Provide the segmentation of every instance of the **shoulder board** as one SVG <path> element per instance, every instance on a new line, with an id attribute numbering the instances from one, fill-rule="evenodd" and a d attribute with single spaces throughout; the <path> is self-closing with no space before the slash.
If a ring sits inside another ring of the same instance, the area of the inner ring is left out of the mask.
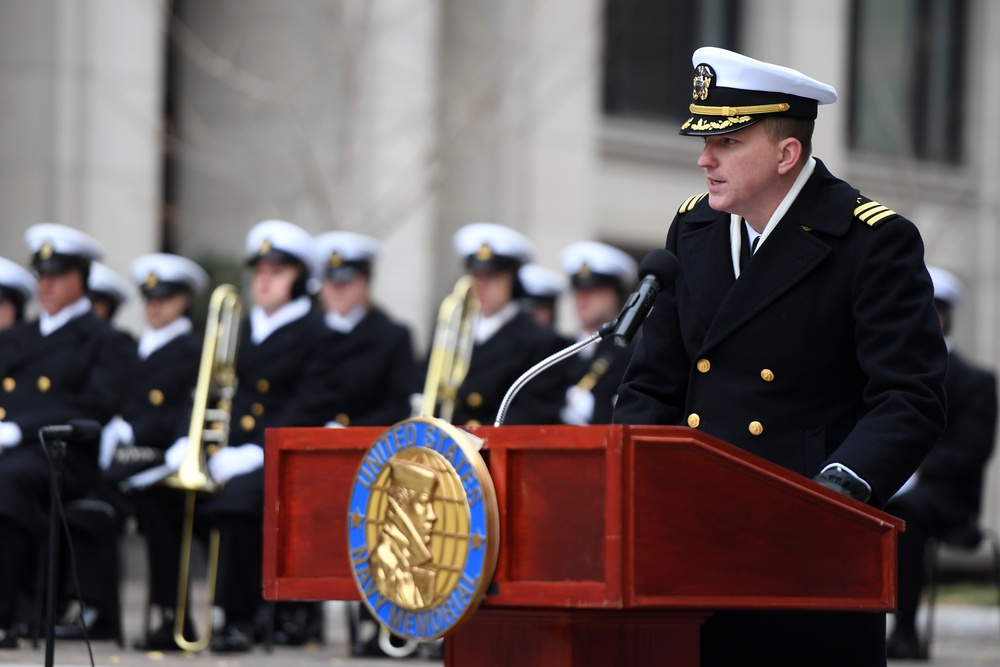
<path id="1" fill-rule="evenodd" d="M 685 200 L 679 208 L 677 214 L 685 214 L 691 211 L 704 197 L 708 195 L 708 192 L 704 192 L 693 196 Z"/>
<path id="2" fill-rule="evenodd" d="M 856 200 L 856 207 L 854 210 L 854 217 L 873 228 L 886 221 L 900 216 L 896 212 L 874 201 L 860 195 Z"/>

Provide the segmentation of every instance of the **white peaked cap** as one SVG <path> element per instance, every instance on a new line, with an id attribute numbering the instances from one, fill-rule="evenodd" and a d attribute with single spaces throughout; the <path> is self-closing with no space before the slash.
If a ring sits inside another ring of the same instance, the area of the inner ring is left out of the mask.
<path id="1" fill-rule="evenodd" d="M 46 245 L 52 252 L 62 255 L 67 255 L 81 257 L 91 260 L 101 260 L 105 254 L 104 248 L 97 240 L 85 233 L 75 228 L 53 223 L 42 223 L 31 226 L 26 230 L 24 238 L 25 242 L 32 253 L 39 253 Z"/>
<path id="2" fill-rule="evenodd" d="M 125 278 L 101 262 L 92 262 L 90 269 L 87 286 L 88 290 L 110 295 L 122 304 L 128 300 L 132 291 L 132 287 Z"/>
<path id="3" fill-rule="evenodd" d="M 186 286 L 193 294 L 198 294 L 204 291 L 209 283 L 209 277 L 206 271 L 197 263 L 183 256 L 167 253 L 153 253 L 141 256 L 132 262 L 130 269 L 132 281 L 137 287 L 150 289 L 161 283 Z"/>
<path id="4" fill-rule="evenodd" d="M 247 236 L 246 243 L 246 255 L 249 262 L 259 258 L 266 258 L 275 259 L 273 253 L 278 252 L 289 256 L 301 262 L 311 269 L 315 268 L 315 252 L 312 236 L 302 228 L 290 222 L 279 220 L 267 220 L 258 223 L 252 227 Z"/>
<path id="5" fill-rule="evenodd" d="M 528 297 L 547 298 L 555 297 L 565 292 L 569 286 L 569 281 L 565 275 L 557 271 L 535 264 L 528 263 L 521 266 L 518 271 L 518 278 Z"/>
<path id="6" fill-rule="evenodd" d="M 581 241 L 568 246 L 561 252 L 561 259 L 564 270 L 574 278 L 574 283 L 578 282 L 578 278 L 587 278 L 595 274 L 616 279 L 624 285 L 628 285 L 637 281 L 637 263 L 630 255 L 618 248 L 604 243 L 593 241 Z"/>
<path id="7" fill-rule="evenodd" d="M 962 281 L 954 274 L 942 268 L 933 266 L 927 266 L 932 280 L 934 291 L 934 299 L 940 300 L 949 304 L 953 307 L 957 307 L 963 298 L 964 288 Z"/>
<path id="8" fill-rule="evenodd" d="M 21 265 L 4 257 L 0 257 L 0 285 L 7 288 L 21 293 L 26 301 L 33 297 L 36 291 L 36 280 L 33 274 Z"/>
<path id="9" fill-rule="evenodd" d="M 527 237 L 513 229 L 502 225 L 486 222 L 478 222 L 462 226 L 455 234 L 453 239 L 455 251 L 463 258 L 473 257 L 483 261 L 495 256 L 514 260 L 519 263 L 531 262 L 535 253 L 534 245 Z"/>

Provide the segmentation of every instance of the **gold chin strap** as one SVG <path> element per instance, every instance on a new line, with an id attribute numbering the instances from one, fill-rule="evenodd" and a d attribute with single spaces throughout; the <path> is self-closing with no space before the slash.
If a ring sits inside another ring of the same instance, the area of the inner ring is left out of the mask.
<path id="1" fill-rule="evenodd" d="M 691 113 L 702 115 L 732 116 L 741 115 L 748 115 L 786 112 L 790 107 L 789 103 L 777 103 L 775 104 L 757 105 L 736 107 L 728 106 L 711 106 L 691 104 L 689 108 Z"/>

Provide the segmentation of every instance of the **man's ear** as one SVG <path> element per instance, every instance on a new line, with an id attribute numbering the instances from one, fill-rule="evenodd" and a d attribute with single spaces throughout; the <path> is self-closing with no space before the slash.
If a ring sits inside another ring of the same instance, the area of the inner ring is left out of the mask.
<path id="1" fill-rule="evenodd" d="M 799 164 L 802 153 L 802 146 L 800 141 L 793 137 L 788 137 L 778 142 L 779 154 L 778 173 L 784 175 L 790 172 L 795 166 Z"/>

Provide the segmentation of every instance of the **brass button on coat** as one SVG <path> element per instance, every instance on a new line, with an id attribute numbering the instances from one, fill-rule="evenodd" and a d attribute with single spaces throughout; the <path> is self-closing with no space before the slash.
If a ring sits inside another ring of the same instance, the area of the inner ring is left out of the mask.
<path id="1" fill-rule="evenodd" d="M 770 382 L 774 380 L 774 373 L 770 369 L 764 368 L 760 373 L 761 378 L 766 382 Z"/>
<path id="2" fill-rule="evenodd" d="M 336 415 L 335 420 L 338 423 L 344 426 L 348 426 L 350 422 L 349 416 L 345 413 L 340 413 Z"/>
<path id="3" fill-rule="evenodd" d="M 3 389 L 7 392 L 11 392 L 15 389 L 16 385 L 16 381 L 11 377 L 6 377 L 3 381 Z"/>
<path id="4" fill-rule="evenodd" d="M 708 359 L 703 358 L 698 360 L 696 366 L 699 372 L 704 373 L 710 372 L 711 364 Z"/>
<path id="5" fill-rule="evenodd" d="M 696 413 L 691 413 L 687 419 L 687 423 L 689 427 L 693 428 L 697 428 L 700 424 L 700 416 Z"/>
<path id="6" fill-rule="evenodd" d="M 255 420 L 252 416 L 248 415 L 244 415 L 240 420 L 240 424 L 244 431 L 252 431 L 255 425 Z"/>
<path id="7" fill-rule="evenodd" d="M 37 381 L 37 386 L 39 391 L 43 393 L 47 392 L 51 387 L 51 381 L 48 377 L 44 376 L 40 376 Z"/>
<path id="8" fill-rule="evenodd" d="M 468 395 L 467 399 L 467 403 L 468 407 L 475 409 L 480 407 L 484 401 L 480 393 L 474 392 Z"/>
<path id="9" fill-rule="evenodd" d="M 251 407 L 251 411 L 254 416 L 259 417 L 263 415 L 265 411 L 264 406 L 258 402 L 254 402 Z"/>
<path id="10" fill-rule="evenodd" d="M 473 420 L 466 421 L 466 426 L 469 427 L 477 427 L 481 425 L 481 423 L 477 420 Z"/>
<path id="11" fill-rule="evenodd" d="M 149 392 L 148 399 L 150 404 L 154 406 L 159 406 L 163 403 L 164 399 L 164 395 L 162 391 L 154 388 Z"/>
<path id="12" fill-rule="evenodd" d="M 751 434 L 758 436 L 762 434 L 764 429 L 762 423 L 755 420 L 750 423 L 748 428 Z"/>
<path id="13" fill-rule="evenodd" d="M 6 412 L 4 408 L 0 407 L 0 421 L 2 421 L 6 416 Z"/>
<path id="14" fill-rule="evenodd" d="M 257 390 L 261 393 L 268 393 L 270 386 L 268 380 L 263 378 L 256 381 L 256 386 Z"/>

